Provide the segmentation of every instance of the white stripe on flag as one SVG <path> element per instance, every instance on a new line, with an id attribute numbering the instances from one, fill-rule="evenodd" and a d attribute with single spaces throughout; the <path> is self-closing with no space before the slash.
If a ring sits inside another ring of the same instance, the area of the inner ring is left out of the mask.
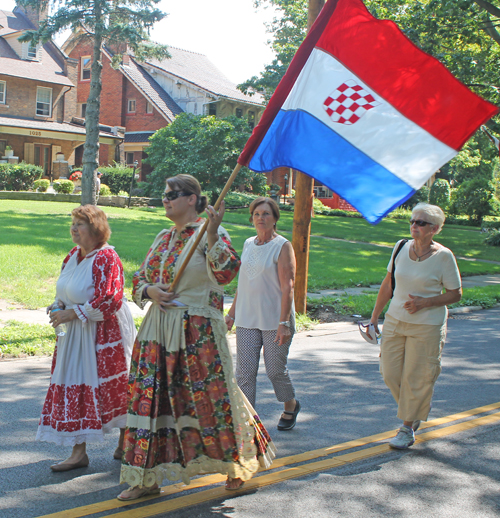
<path id="1" fill-rule="evenodd" d="M 302 110 L 307 112 L 337 133 L 354 146 L 413 188 L 418 190 L 433 173 L 457 154 L 455 150 L 440 141 L 416 124 L 404 116 L 332 56 L 316 47 L 308 59 L 295 84 L 282 107 L 283 110 Z"/>

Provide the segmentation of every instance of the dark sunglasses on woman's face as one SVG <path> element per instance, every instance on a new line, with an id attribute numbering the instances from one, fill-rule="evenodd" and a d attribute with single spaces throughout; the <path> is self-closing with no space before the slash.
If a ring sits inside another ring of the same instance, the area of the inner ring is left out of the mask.
<path id="1" fill-rule="evenodd" d="M 411 219 L 410 222 L 410 226 L 414 224 L 415 224 L 420 227 L 423 227 L 427 225 L 432 225 L 432 223 L 422 220 L 417 220 Z"/>
<path id="2" fill-rule="evenodd" d="M 169 200 L 167 201 L 172 201 L 178 198 L 179 197 L 185 196 L 189 196 L 192 194 L 190 193 L 185 193 L 181 191 L 177 191 L 173 190 L 172 191 L 164 192 L 163 194 L 163 198 Z"/>

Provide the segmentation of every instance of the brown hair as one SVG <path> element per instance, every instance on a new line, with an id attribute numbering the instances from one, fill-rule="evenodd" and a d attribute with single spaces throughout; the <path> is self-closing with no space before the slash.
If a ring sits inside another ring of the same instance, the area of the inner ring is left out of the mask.
<path id="1" fill-rule="evenodd" d="M 99 247 L 103 246 L 109 239 L 111 234 L 111 230 L 108 223 L 106 214 L 96 206 L 88 204 L 73 209 L 72 214 L 73 218 L 82 220 L 89 224 L 91 233 L 98 241 Z"/>
<path id="2" fill-rule="evenodd" d="M 249 221 L 252 223 L 253 221 L 253 213 L 257 207 L 264 203 L 268 203 L 270 207 L 276 222 L 280 219 L 280 210 L 278 205 L 273 199 L 266 197 L 258 197 L 253 200 L 249 207 L 250 215 Z M 275 226 L 276 229 L 276 223 Z"/>
<path id="3" fill-rule="evenodd" d="M 197 198 L 195 209 L 198 214 L 202 213 L 208 205 L 208 201 L 207 197 L 201 194 L 201 187 L 197 179 L 190 175 L 186 174 L 180 174 L 173 177 L 167 178 L 166 183 L 171 189 L 181 191 L 187 194 L 195 194 Z"/>

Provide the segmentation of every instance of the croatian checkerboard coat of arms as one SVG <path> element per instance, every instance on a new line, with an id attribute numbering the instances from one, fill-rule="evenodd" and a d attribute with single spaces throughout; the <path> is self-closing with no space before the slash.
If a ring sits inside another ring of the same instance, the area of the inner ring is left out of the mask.
<path id="1" fill-rule="evenodd" d="M 325 110 L 333 122 L 349 125 L 355 124 L 367 111 L 381 104 L 375 98 L 372 94 L 368 92 L 353 79 L 344 82 L 326 98 L 323 104 Z"/>

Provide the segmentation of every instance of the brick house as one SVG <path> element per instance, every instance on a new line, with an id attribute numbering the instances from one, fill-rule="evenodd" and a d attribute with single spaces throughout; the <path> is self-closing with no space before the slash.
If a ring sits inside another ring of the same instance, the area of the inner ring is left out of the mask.
<path id="1" fill-rule="evenodd" d="M 43 167 L 45 175 L 54 178 L 67 173 L 68 165 L 75 164 L 75 150 L 85 142 L 85 132 L 84 121 L 75 119 L 76 111 L 76 85 L 78 62 L 69 58 L 52 42 L 35 46 L 29 43 L 22 43 L 17 40 L 26 30 L 36 29 L 44 14 L 21 8 L 17 5 L 12 12 L 0 11 L 0 160 L 4 161 L 32 163 Z M 117 128 L 103 127 L 99 137 L 103 154 L 115 153 L 115 149 L 124 139 L 119 136 Z M 7 145 L 14 150 L 14 158 L 4 158 Z"/>
<path id="2" fill-rule="evenodd" d="M 102 84 L 100 117 L 109 124 L 125 127 L 124 155 L 126 164 L 131 165 L 137 160 L 141 173 L 141 179 L 145 179 L 150 170 L 148 164 L 141 164 L 146 155 L 149 138 L 157 130 L 171 123 L 178 114 L 185 112 L 197 115 L 212 114 L 221 117 L 232 115 L 246 118 L 252 127 L 257 123 L 264 110 L 263 99 L 260 95 L 248 96 L 239 91 L 204 55 L 180 49 L 169 47 L 171 58 L 161 61 L 151 59 L 141 63 L 137 61 L 129 51 L 124 52 L 122 61 L 117 69 L 112 67 L 113 51 L 105 47 L 102 53 Z M 61 48 L 77 63 L 77 111 L 80 117 L 85 117 L 86 106 L 90 85 L 90 69 L 92 61 L 92 42 L 90 38 L 82 38 L 81 33 L 69 38 Z M 100 163 L 106 163 L 103 156 Z"/>

